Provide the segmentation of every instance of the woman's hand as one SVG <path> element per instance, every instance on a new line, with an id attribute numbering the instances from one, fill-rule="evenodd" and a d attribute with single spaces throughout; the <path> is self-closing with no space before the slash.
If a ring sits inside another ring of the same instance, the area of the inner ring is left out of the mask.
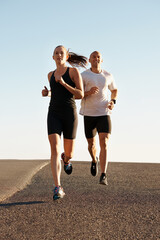
<path id="1" fill-rule="evenodd" d="M 55 81 L 61 84 L 61 85 L 65 85 L 65 82 L 61 76 L 57 78 L 55 78 Z"/>
<path id="2" fill-rule="evenodd" d="M 45 85 L 44 88 L 42 91 L 42 96 L 44 97 L 48 96 L 49 91 Z"/>
<path id="3" fill-rule="evenodd" d="M 93 87 L 88 91 L 87 90 L 84 94 L 85 97 L 91 96 L 89 95 L 97 94 L 99 92 L 99 88 L 95 86 Z"/>
<path id="4" fill-rule="evenodd" d="M 61 74 L 57 74 L 55 71 L 55 81 L 60 83 L 62 85 L 66 84 L 65 83 L 65 81 L 63 79 Z"/>

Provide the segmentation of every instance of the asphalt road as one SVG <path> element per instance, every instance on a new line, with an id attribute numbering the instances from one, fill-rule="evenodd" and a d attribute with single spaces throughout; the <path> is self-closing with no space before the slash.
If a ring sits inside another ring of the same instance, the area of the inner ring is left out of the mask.
<path id="1" fill-rule="evenodd" d="M 73 162 L 73 173 L 69 176 L 64 173 L 62 168 L 62 185 L 66 194 L 65 198 L 55 201 L 52 200 L 52 194 L 53 184 L 50 165 L 48 165 L 38 172 L 32 179 L 31 184 L 24 189 L 18 192 L 0 204 L 0 239 L 3 240 L 93 240 L 152 240 L 160 240 L 160 164 L 114 163 L 109 163 L 108 168 L 108 186 L 99 185 L 99 175 L 93 178 L 90 174 L 90 163 L 86 162 Z"/>
<path id="2" fill-rule="evenodd" d="M 11 196 L 18 191 L 22 189 L 26 186 L 26 184 L 30 183 L 31 178 L 42 168 L 51 162 L 48 160 L 0 160 L 0 201 L 2 201 Z"/>

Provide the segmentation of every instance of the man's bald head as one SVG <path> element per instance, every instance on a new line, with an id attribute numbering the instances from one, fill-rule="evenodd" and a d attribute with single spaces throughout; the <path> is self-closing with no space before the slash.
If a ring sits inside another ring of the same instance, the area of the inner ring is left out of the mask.
<path id="1" fill-rule="evenodd" d="M 93 51 L 90 55 L 90 59 L 92 55 L 100 55 L 101 57 L 102 59 L 102 57 L 101 53 L 97 51 Z"/>
<path id="2" fill-rule="evenodd" d="M 101 64 L 103 61 L 101 53 L 97 51 L 95 51 L 91 53 L 89 60 L 90 63 L 92 68 L 95 68 L 100 69 Z"/>

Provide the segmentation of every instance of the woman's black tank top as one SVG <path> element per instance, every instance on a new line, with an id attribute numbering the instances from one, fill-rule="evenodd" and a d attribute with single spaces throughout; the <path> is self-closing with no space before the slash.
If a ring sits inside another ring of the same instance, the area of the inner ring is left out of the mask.
<path id="1" fill-rule="evenodd" d="M 65 108 L 76 108 L 75 101 L 72 93 L 71 93 L 63 86 L 59 83 L 55 81 L 54 72 L 56 71 L 54 71 L 50 79 L 51 96 L 50 105 L 50 109 L 54 110 L 57 112 L 62 111 L 67 109 Z M 66 83 L 74 88 L 75 86 L 75 84 L 71 79 L 69 75 L 69 66 L 66 71 L 62 77 L 63 79 Z"/>

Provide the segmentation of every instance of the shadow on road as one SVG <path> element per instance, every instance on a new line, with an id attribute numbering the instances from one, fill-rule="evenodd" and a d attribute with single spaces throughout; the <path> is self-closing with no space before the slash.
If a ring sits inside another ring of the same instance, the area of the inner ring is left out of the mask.
<path id="1" fill-rule="evenodd" d="M 43 201 L 31 201 L 27 202 L 16 202 L 10 203 L 0 204 L 0 207 L 16 206 L 19 205 L 27 205 L 38 204 L 42 204 L 46 202 Z"/>

